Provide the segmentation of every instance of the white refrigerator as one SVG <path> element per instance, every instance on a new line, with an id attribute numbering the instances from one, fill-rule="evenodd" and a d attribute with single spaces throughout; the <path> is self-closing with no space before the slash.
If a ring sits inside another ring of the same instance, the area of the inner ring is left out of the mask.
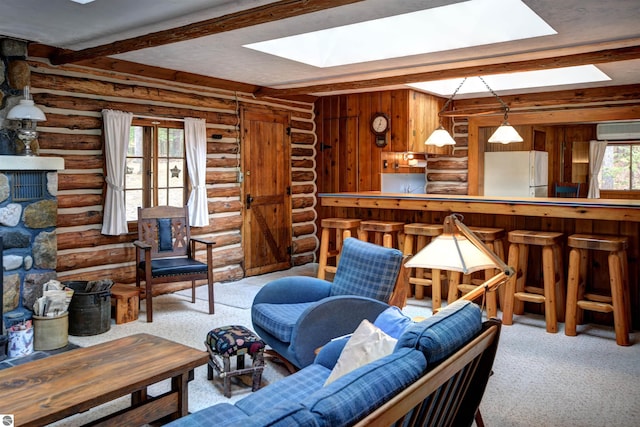
<path id="1" fill-rule="evenodd" d="M 510 152 L 486 152 L 484 167 L 484 196 L 540 197 L 548 197 L 548 153 L 541 151 L 512 151 Z"/>

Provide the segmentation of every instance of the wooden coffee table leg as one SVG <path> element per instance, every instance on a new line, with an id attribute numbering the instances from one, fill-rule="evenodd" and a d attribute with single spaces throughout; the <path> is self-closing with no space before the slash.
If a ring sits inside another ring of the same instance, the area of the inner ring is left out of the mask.
<path id="1" fill-rule="evenodd" d="M 185 372 L 172 378 L 172 391 L 177 392 L 178 399 L 177 412 L 172 418 L 175 419 L 188 415 L 188 386 L 189 378 L 192 374 L 193 370 Z"/>

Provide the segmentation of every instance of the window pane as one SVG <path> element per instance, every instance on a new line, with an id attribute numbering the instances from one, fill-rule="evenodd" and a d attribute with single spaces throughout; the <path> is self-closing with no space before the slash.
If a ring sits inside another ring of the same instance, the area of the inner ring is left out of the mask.
<path id="1" fill-rule="evenodd" d="M 172 206 L 184 206 L 184 190 L 181 188 L 174 189 L 176 188 L 169 190 L 169 202 L 168 204 Z"/>
<path id="2" fill-rule="evenodd" d="M 141 157 L 143 154 L 143 126 L 132 126 L 130 129 L 130 135 L 127 156 L 134 157 Z"/>
<path id="3" fill-rule="evenodd" d="M 158 189 L 158 206 L 164 206 L 168 205 L 167 193 L 167 189 Z"/>
<path id="4" fill-rule="evenodd" d="M 166 188 L 168 185 L 168 160 L 161 158 L 158 160 L 157 183 L 157 188 Z"/>
<path id="5" fill-rule="evenodd" d="M 158 128 L 158 151 L 157 155 L 159 158 L 166 157 L 167 157 L 168 151 L 167 145 L 168 135 L 168 129 L 166 128 Z"/>
<path id="6" fill-rule="evenodd" d="M 142 189 L 143 183 L 142 177 L 143 177 L 142 169 L 141 164 L 141 159 L 132 159 L 128 158 L 126 163 L 125 184 L 125 189 Z"/>
<path id="7" fill-rule="evenodd" d="M 640 190 L 640 144 L 632 145 L 631 163 L 632 185 L 632 190 Z"/>
<path id="8" fill-rule="evenodd" d="M 142 207 L 142 190 L 135 190 L 133 191 L 126 191 L 125 195 L 126 215 L 127 221 L 133 221 L 137 220 L 137 211 L 138 207 Z"/>
<path id="9" fill-rule="evenodd" d="M 183 129 L 169 129 L 169 157 L 177 157 L 181 158 L 184 157 L 184 133 Z"/>
<path id="10" fill-rule="evenodd" d="M 606 149 L 602 167 L 599 175 L 600 181 L 600 188 L 608 190 L 629 190 L 631 187 L 631 172 L 630 145 L 609 145 Z"/>
<path id="11" fill-rule="evenodd" d="M 169 173 L 170 171 L 169 180 L 169 187 L 182 187 L 184 184 L 184 165 L 182 160 L 177 160 L 173 159 L 169 161 Z"/>

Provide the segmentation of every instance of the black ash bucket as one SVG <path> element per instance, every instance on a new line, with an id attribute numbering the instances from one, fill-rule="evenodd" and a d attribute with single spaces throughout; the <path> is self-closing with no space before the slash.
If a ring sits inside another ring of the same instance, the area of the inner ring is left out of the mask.
<path id="1" fill-rule="evenodd" d="M 69 320 L 68 318 L 69 327 L 68 334 L 75 336 L 87 336 L 100 334 L 106 332 L 110 329 L 111 321 L 111 311 L 110 290 L 103 290 L 95 292 L 86 292 L 88 281 L 68 281 L 62 283 L 66 286 L 74 290 L 74 293 L 69 306 Z"/>

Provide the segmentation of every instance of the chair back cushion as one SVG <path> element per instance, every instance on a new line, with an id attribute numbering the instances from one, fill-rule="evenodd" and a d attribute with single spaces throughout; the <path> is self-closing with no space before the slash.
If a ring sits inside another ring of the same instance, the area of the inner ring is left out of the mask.
<path id="1" fill-rule="evenodd" d="M 388 302 L 395 286 L 403 259 L 402 252 L 396 249 L 387 248 L 353 238 L 347 238 L 344 243 L 340 259 L 331 290 L 331 296 L 342 295 L 354 295 L 371 298 L 384 302 Z"/>
<path id="2" fill-rule="evenodd" d="M 469 301 L 463 300 L 457 300 L 444 308 L 434 315 L 423 321 L 409 326 L 398 340 L 395 352 L 404 347 L 414 348 L 424 353 L 429 364 L 443 360 L 467 342 L 480 331 L 482 326 L 481 311 L 477 305 Z"/>

